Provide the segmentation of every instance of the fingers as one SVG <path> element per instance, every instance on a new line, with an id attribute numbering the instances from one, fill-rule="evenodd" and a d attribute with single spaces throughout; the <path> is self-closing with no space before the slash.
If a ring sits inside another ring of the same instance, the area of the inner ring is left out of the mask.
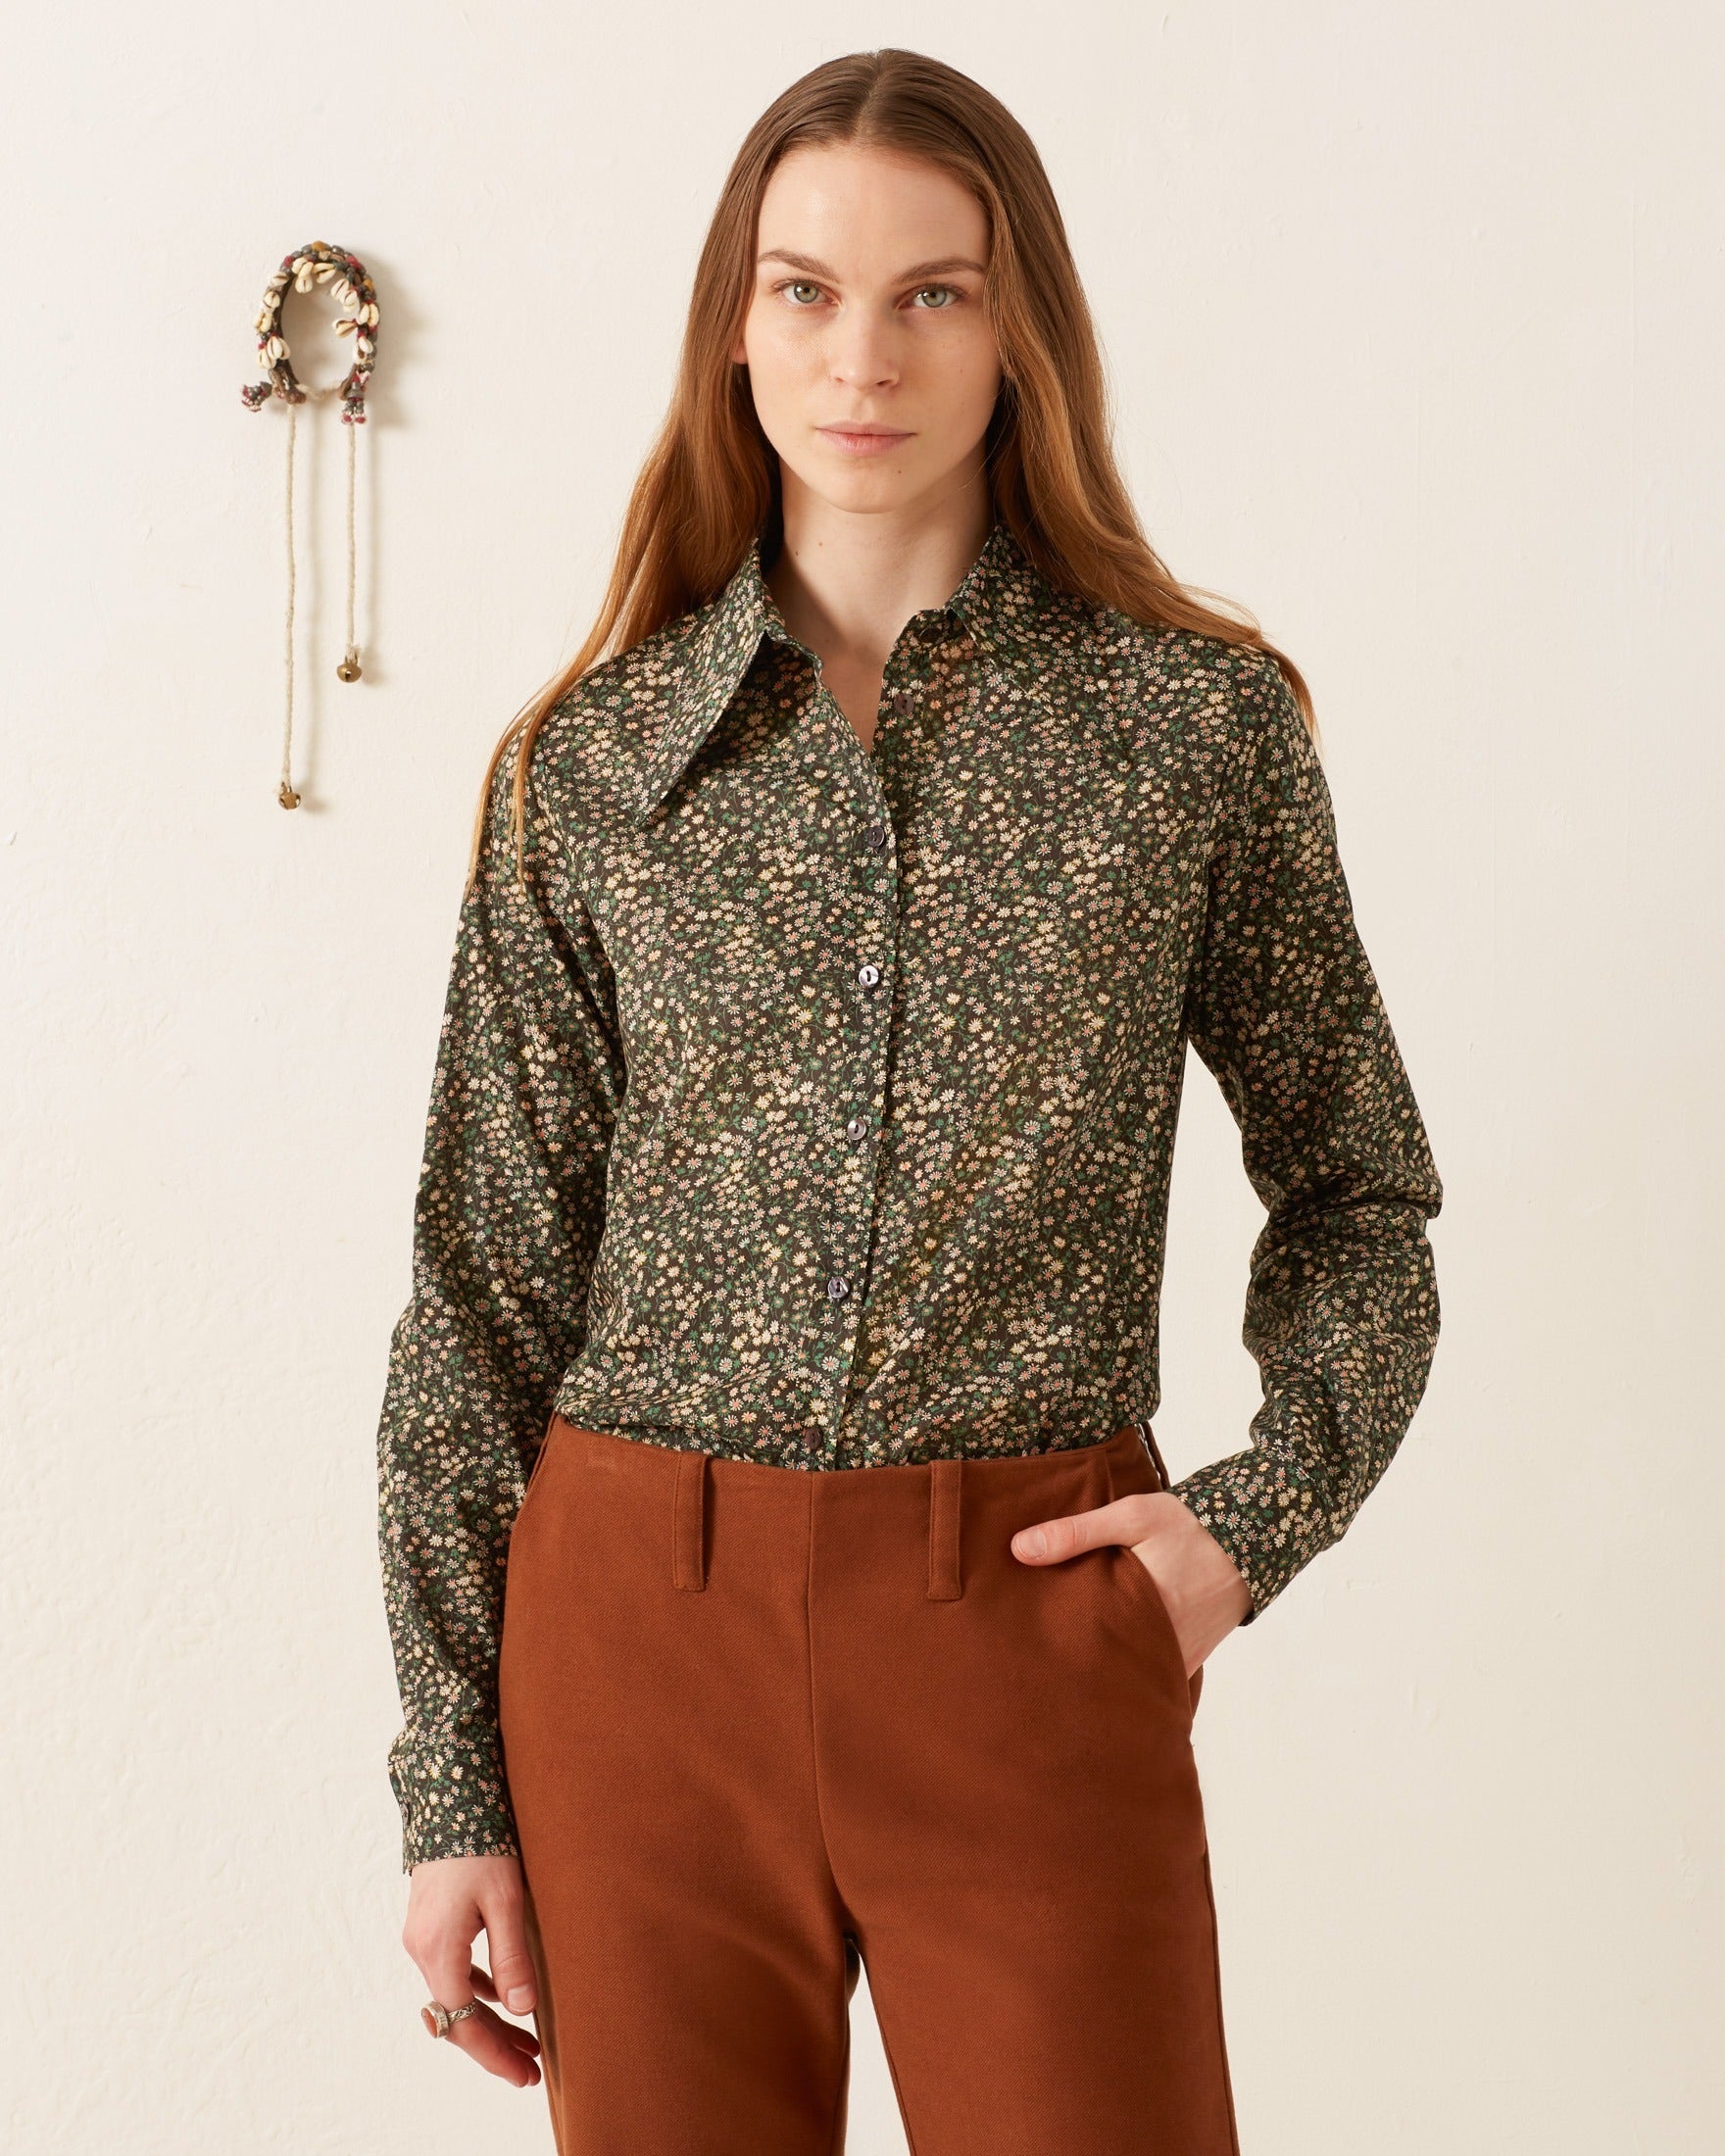
<path id="1" fill-rule="evenodd" d="M 1078 1513 L 1054 1517 L 1019 1530 L 1011 1539 L 1012 1553 L 1024 1561 L 1038 1563 L 1059 1562 L 1088 1548 L 1109 1544 L 1134 1544 L 1146 1539 L 1159 1493 L 1130 1493 L 1102 1506 Z"/>
<path id="2" fill-rule="evenodd" d="M 530 2086 L 541 2078 L 535 2059 L 540 2043 L 532 2031 L 501 2019 L 488 2005 L 482 2005 L 477 2013 L 453 2026 L 447 2040 L 468 2053 L 482 2068 L 519 2086 Z"/>
<path id="3" fill-rule="evenodd" d="M 541 2078 L 535 2059 L 540 2047 L 534 2032 L 504 2020 L 486 2003 L 477 2012 L 453 2025 L 445 2040 L 467 2054 L 487 2071 L 519 2086 L 530 2086 Z M 474 1997 L 484 2000 L 494 1995 L 494 1984 L 485 1970 L 472 1963 L 465 1947 L 457 1954 L 433 1954 L 423 1969 L 432 1996 L 452 2007 Z"/>
<path id="4" fill-rule="evenodd" d="M 535 1974 L 527 1946 L 524 1917 L 524 1889 L 518 1873 L 515 1881 L 502 1880 L 485 1890 L 483 1908 L 492 1988 L 487 1995 L 497 1998 L 514 2014 L 531 2013 L 536 2003 Z"/>

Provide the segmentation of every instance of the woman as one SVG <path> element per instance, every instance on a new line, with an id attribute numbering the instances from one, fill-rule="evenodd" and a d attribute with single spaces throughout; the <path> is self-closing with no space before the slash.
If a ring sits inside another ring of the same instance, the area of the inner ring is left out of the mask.
<path id="1" fill-rule="evenodd" d="M 850 2001 L 862 1963 L 917 2154 L 1237 2150 L 1193 1720 L 1207 1656 L 1342 1533 L 1394 1453 L 1422 1393 L 1439 1321 L 1427 1224 L 1443 1193 L 1352 911 L 1303 681 L 1259 636 L 1176 585 L 1144 540 L 1109 454 L 1098 350 L 1057 207 L 1031 142 L 994 99 L 951 68 L 894 50 L 823 65 L 784 93 L 743 144 L 701 257 L 672 416 L 636 487 L 605 609 L 587 647 L 501 741 L 485 780 L 445 1016 L 416 1218 L 414 1297 L 394 1335 L 379 1448 L 385 1587 L 407 1720 L 389 1754 L 412 1882 L 405 1943 L 433 1994 L 426 2025 L 518 2086 L 545 2077 L 560 2150 L 829 2152 L 844 2133 Z M 1264 1396 L 1244 1447 L 1169 1486 L 1151 1429 L 1168 1173 L 1188 1038 L 1221 1085 L 1268 1217 L 1254 1251 L 1244 1333 Z"/>

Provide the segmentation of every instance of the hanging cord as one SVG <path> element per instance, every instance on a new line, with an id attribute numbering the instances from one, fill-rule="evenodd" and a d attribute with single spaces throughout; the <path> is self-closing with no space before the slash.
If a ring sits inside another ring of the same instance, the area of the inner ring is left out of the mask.
<path id="1" fill-rule="evenodd" d="M 294 516 L 295 450 L 298 401 L 288 402 L 286 504 L 287 597 L 285 634 L 285 715 L 278 798 L 284 808 L 298 807 L 300 799 L 291 778 L 296 594 Z M 337 674 L 344 682 L 362 678 L 355 633 L 356 568 L 356 475 L 357 430 L 350 422 L 345 428 L 348 445 L 346 521 L 347 545 L 346 648 Z M 305 388 L 304 399 L 320 402 L 342 391 L 342 383 L 320 388 Z"/>
<path id="2" fill-rule="evenodd" d="M 355 629 L 357 571 L 356 514 L 356 429 L 366 421 L 365 397 L 374 360 L 378 310 L 373 283 L 356 256 L 319 240 L 286 256 L 269 283 L 254 327 L 267 378 L 241 388 L 242 403 L 255 412 L 274 395 L 286 402 L 289 415 L 285 502 L 287 576 L 285 638 L 285 708 L 282 760 L 277 798 L 283 808 L 297 808 L 301 799 L 291 780 L 296 586 L 294 515 L 295 455 L 298 405 L 338 395 L 342 398 L 341 419 L 348 435 L 346 647 L 336 674 L 345 683 L 363 677 Z M 354 337 L 354 366 L 340 383 L 311 390 L 298 381 L 281 329 L 281 306 L 289 287 L 303 293 L 331 280 L 346 313 L 335 323 L 337 334 Z"/>
<path id="3" fill-rule="evenodd" d="M 291 746 L 293 696 L 295 604 L 295 552 L 293 519 L 294 453 L 297 424 L 297 403 L 288 405 L 286 513 L 287 592 L 285 663 L 286 687 L 286 710 L 278 799 L 284 808 L 298 807 L 300 798 L 291 781 Z"/>

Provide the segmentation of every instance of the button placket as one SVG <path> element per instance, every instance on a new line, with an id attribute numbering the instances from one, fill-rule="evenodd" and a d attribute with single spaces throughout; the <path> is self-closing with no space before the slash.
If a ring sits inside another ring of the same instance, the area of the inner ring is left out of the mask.
<path id="1" fill-rule="evenodd" d="M 881 964 L 866 958 L 853 968 L 854 991 L 863 1023 L 862 1055 L 867 1063 L 861 1094 L 876 1102 L 884 1100 L 888 1006 L 884 1001 L 873 1008 L 886 976 Z M 870 1168 L 850 1191 L 841 1192 L 832 1224 L 830 1244 L 836 1256 L 847 1234 L 858 1239 L 858 1248 L 866 1237 L 874 1200 L 874 1172 Z M 871 1131 L 871 1119 L 866 1113 L 853 1112 L 843 1121 L 843 1132 L 855 1159 L 866 1163 L 862 1148 Z M 826 1278 L 825 1291 L 830 1303 L 836 1304 L 853 1298 L 854 1284 L 839 1266 Z M 842 1347 L 839 1396 L 842 1401 L 843 1380 L 854 1345 L 855 1319 Z"/>
<path id="2" fill-rule="evenodd" d="M 819 1289 L 830 1320 L 836 1322 L 829 1415 L 818 1448 L 822 1461 L 834 1462 L 862 1316 L 861 1268 L 866 1261 L 877 1195 L 893 998 L 884 993 L 898 956 L 899 890 L 897 835 L 883 780 L 883 769 L 896 750 L 899 724 L 915 712 L 915 689 L 890 681 L 882 694 L 876 743 L 885 757 L 863 750 L 854 728 L 833 706 L 848 745 L 857 751 L 852 765 L 860 822 L 850 850 L 851 868 L 845 878 L 848 895 L 862 899 L 875 913 L 869 935 L 849 965 L 849 994 L 854 1000 L 846 1024 L 855 1050 L 847 1085 L 842 1070 L 835 1072 L 841 1087 L 832 1111 L 846 1143 L 836 1158 L 825 1239 L 828 1269 Z"/>
<path id="3" fill-rule="evenodd" d="M 842 1131 L 843 1149 L 837 1159 L 827 1230 L 828 1269 L 820 1291 L 838 1329 L 827 1424 L 819 1449 L 822 1460 L 833 1463 L 839 1452 L 839 1434 L 862 1317 L 862 1294 L 859 1269 L 865 1261 L 876 1201 L 880 1148 L 867 1142 L 878 1134 L 885 1101 L 892 1000 L 884 991 L 897 954 L 898 880 L 893 829 L 873 759 L 863 758 L 865 790 L 860 842 L 852 856 L 851 893 L 882 910 L 862 950 L 850 962 L 848 996 L 853 1000 L 846 1030 L 854 1029 L 849 1084 L 840 1069 L 833 1118 Z"/>

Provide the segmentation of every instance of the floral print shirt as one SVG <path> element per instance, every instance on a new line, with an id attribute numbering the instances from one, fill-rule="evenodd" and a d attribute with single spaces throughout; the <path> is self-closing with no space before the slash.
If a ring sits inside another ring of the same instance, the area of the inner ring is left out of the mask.
<path id="1" fill-rule="evenodd" d="M 1242 1339 L 1261 1371 L 1262 1402 L 1240 1448 L 1173 1485 L 1247 1580 L 1253 1622 L 1304 1565 L 1338 1540 L 1388 1465 L 1422 1396 L 1440 1321 L 1428 1224 L 1443 1197 L 1423 1124 L 1350 906 L 1324 772 L 1284 676 L 1261 653 L 1195 632 L 1148 627 L 1053 587 L 1000 520 L 949 602 L 914 614 L 889 654 L 874 743 L 866 750 L 765 587 L 761 538 L 717 596 L 587 672 L 547 716 L 528 763 L 523 888 L 508 828 L 518 737 L 497 764 L 479 871 L 461 906 L 414 1219 L 411 1299 L 393 1331 L 378 1439 L 380 1552 L 404 1723 L 388 1753 L 405 1861 L 517 1849 L 496 1726 L 496 1673 L 509 1537 L 553 1408 L 590 1429 L 810 1471 L 1086 1446 L 1158 1407 L 1158 1318 L 1173 1142 L 1190 1039 L 1240 1125 L 1245 1170 L 1267 1212 L 1251 1253 Z"/>

